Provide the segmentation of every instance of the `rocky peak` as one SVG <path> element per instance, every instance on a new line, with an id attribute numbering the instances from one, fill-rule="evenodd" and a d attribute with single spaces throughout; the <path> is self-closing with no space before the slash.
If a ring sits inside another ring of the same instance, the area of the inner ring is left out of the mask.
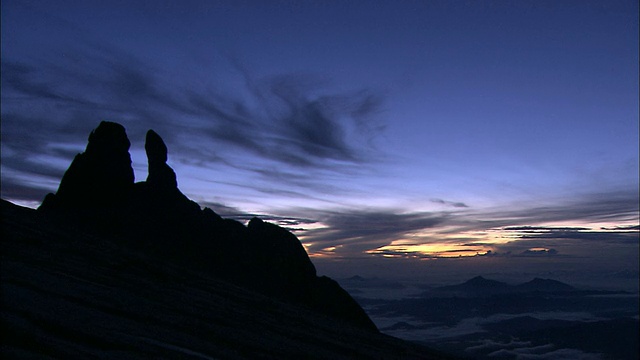
<path id="1" fill-rule="evenodd" d="M 152 130 L 147 131 L 145 148 L 148 159 L 148 176 L 145 182 L 135 183 L 129 150 L 130 144 L 123 125 L 103 121 L 90 135 L 86 151 L 76 156 L 63 178 L 57 193 L 48 195 L 40 209 L 73 226 L 79 226 L 99 237 L 115 235 L 122 246 L 145 250 L 146 256 L 202 270 L 237 285 L 307 307 L 325 314 L 377 332 L 375 326 L 352 297 L 331 279 L 316 276 L 316 270 L 301 243 L 295 235 L 282 227 L 254 218 L 246 226 L 236 221 L 222 218 L 209 209 L 201 210 L 199 205 L 185 197 L 177 187 L 176 174 L 167 163 L 167 146 L 159 135 Z"/>
<path id="2" fill-rule="evenodd" d="M 148 130 L 146 137 L 145 148 L 148 160 L 148 176 L 146 182 L 151 188 L 166 191 L 177 190 L 177 184 L 176 175 L 172 168 L 166 164 L 168 158 L 167 153 L 167 148 L 163 140 L 157 133 L 152 130 Z"/>
<path id="3" fill-rule="evenodd" d="M 97 128 L 90 133 L 85 153 L 102 157 L 110 157 L 114 154 L 128 154 L 130 146 L 130 142 L 126 134 L 125 128 L 121 125 L 117 123 L 105 121 L 102 121 Z M 131 173 L 132 177 L 131 181 L 133 181 L 133 173 Z"/>
<path id="4" fill-rule="evenodd" d="M 123 125 L 111 122 L 103 121 L 89 136 L 89 141 L 85 151 L 77 155 L 63 177 L 56 195 L 50 194 L 43 203 L 43 207 L 105 207 L 117 206 L 127 199 L 134 182 L 134 175 L 129 152 L 130 143 Z"/>
<path id="5" fill-rule="evenodd" d="M 149 130 L 146 135 L 145 148 L 149 163 L 166 163 L 168 158 L 167 154 L 168 152 L 167 148 L 164 142 L 160 136 L 153 130 Z"/>

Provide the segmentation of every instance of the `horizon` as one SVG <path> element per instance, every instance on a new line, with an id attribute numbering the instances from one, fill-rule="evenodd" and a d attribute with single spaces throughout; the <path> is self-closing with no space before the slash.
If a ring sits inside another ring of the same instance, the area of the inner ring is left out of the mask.
<path id="1" fill-rule="evenodd" d="M 2 3 L 2 199 L 35 208 L 48 192 L 54 192 L 74 156 L 84 150 L 88 135 L 103 119 L 120 123 L 127 128 L 136 181 L 145 180 L 144 132 L 153 128 L 167 142 L 170 166 L 176 171 L 179 189 L 191 199 L 225 217 L 246 221 L 254 215 L 292 230 L 298 236 L 319 272 L 333 277 L 376 276 L 435 283 L 464 281 L 478 274 L 496 280 L 543 277 L 578 285 L 620 287 L 638 290 L 639 263 L 638 94 L 638 1 L 523 2 L 516 4 L 427 2 L 323 4 L 279 2 L 275 5 L 192 2 L 182 6 L 175 2 L 126 4 L 21 2 Z"/>

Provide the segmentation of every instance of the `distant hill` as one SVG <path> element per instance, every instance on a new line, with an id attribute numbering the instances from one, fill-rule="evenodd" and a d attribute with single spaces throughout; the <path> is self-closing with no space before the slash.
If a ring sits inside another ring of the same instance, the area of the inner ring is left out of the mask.
<path id="1" fill-rule="evenodd" d="M 399 299 L 370 299 L 364 302 L 372 316 L 385 326 L 380 330 L 392 335 L 419 341 L 431 347 L 470 359 L 520 358 L 571 359 L 575 358 L 638 359 L 638 294 L 621 291 L 582 290 L 552 279 L 535 279 L 521 284 L 513 285 L 481 277 L 476 277 L 459 284 L 434 288 L 415 296 L 410 296 Z"/>
<path id="2" fill-rule="evenodd" d="M 502 282 L 485 278 L 481 276 L 477 276 L 461 284 L 446 286 L 435 288 L 426 293 L 441 293 L 456 294 L 462 296 L 489 296 L 499 294 L 538 292 L 563 292 L 576 290 L 571 286 L 556 280 L 536 278 L 528 282 L 516 285 L 512 285 Z"/>
<path id="3" fill-rule="evenodd" d="M 362 308 L 332 279 L 317 276 L 315 268 L 298 239 L 287 230 L 254 217 L 247 226 L 233 220 L 223 219 L 210 209 L 202 209 L 178 190 L 175 172 L 167 165 L 167 148 L 158 134 L 149 130 L 146 141 L 149 175 L 146 181 L 135 183 L 129 152 L 130 143 L 122 125 L 103 121 L 90 135 L 86 150 L 75 158 L 63 178 L 56 194 L 49 194 L 37 211 L 20 207 L 2 200 L 2 224 L 0 276 L 2 314 L 0 325 L 2 358 L 131 359 L 137 358 L 270 359 L 295 358 L 339 359 L 343 358 L 434 359 L 447 358 L 435 351 L 380 334 Z"/>
<path id="4" fill-rule="evenodd" d="M 508 284 L 494 280 L 486 279 L 480 275 L 469 280 L 464 283 L 459 285 L 455 285 L 441 288 L 442 289 L 455 289 L 471 291 L 499 291 L 511 288 Z"/>
<path id="5" fill-rule="evenodd" d="M 572 291 L 576 289 L 569 285 L 553 279 L 547 279 L 535 278 L 528 282 L 514 286 L 517 291 L 531 291 L 552 292 Z"/>

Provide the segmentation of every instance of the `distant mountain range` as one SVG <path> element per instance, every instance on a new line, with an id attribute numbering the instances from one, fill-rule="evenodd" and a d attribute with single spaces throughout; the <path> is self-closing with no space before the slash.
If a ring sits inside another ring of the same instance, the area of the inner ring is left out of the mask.
<path id="1" fill-rule="evenodd" d="M 359 299 L 370 315 L 381 324 L 381 331 L 402 338 L 418 341 L 439 350 L 466 358 L 481 359 L 507 358 L 582 359 L 638 359 L 639 324 L 638 319 L 638 294 L 621 291 L 578 289 L 556 280 L 537 278 L 521 284 L 513 285 L 479 276 L 457 285 L 437 287 L 419 294 L 414 294 L 398 299 L 368 298 Z"/>
<path id="2" fill-rule="evenodd" d="M 521 284 L 513 285 L 498 281 L 485 278 L 481 276 L 477 276 L 461 284 L 440 287 L 430 290 L 429 293 L 445 293 L 472 296 L 477 296 L 492 295 L 504 293 L 550 292 L 551 293 L 576 291 L 574 287 L 556 280 L 536 278 L 530 281 Z"/>
<path id="3" fill-rule="evenodd" d="M 20 207 L 2 200 L 2 226 L 0 276 L 2 314 L 0 322 L 2 358 L 174 358 L 233 359 L 256 358 L 270 359 L 293 358 L 390 358 L 440 359 L 447 357 L 432 350 L 381 334 L 358 303 L 332 279 L 319 276 L 299 240 L 287 230 L 254 217 L 246 226 L 236 221 L 222 218 L 209 208 L 202 209 L 179 191 L 174 170 L 167 165 L 167 148 L 160 136 L 151 130 L 147 134 L 145 147 L 149 163 L 147 180 L 135 183 L 129 150 L 130 144 L 123 126 L 103 121 L 90 135 L 86 151 L 77 155 L 64 175 L 57 192 L 47 196 L 37 211 Z"/>

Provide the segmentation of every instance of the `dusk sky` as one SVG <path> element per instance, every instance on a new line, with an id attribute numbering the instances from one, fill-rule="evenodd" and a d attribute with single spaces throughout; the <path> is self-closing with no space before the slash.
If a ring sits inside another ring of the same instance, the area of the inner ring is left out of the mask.
<path id="1" fill-rule="evenodd" d="M 533 274 L 587 283 L 637 285 L 639 236 L 638 1 L 34 1 L 2 0 L 2 139 L 2 198 L 36 208 L 48 192 L 54 192 L 74 156 L 84 150 L 89 133 L 104 119 L 126 126 L 137 182 L 146 180 L 145 131 L 153 129 L 164 138 L 180 189 L 190 198 L 226 217 L 245 220 L 254 214 L 295 230 L 321 273 L 337 276 L 364 275 L 450 278 L 489 273 L 515 277 Z"/>

